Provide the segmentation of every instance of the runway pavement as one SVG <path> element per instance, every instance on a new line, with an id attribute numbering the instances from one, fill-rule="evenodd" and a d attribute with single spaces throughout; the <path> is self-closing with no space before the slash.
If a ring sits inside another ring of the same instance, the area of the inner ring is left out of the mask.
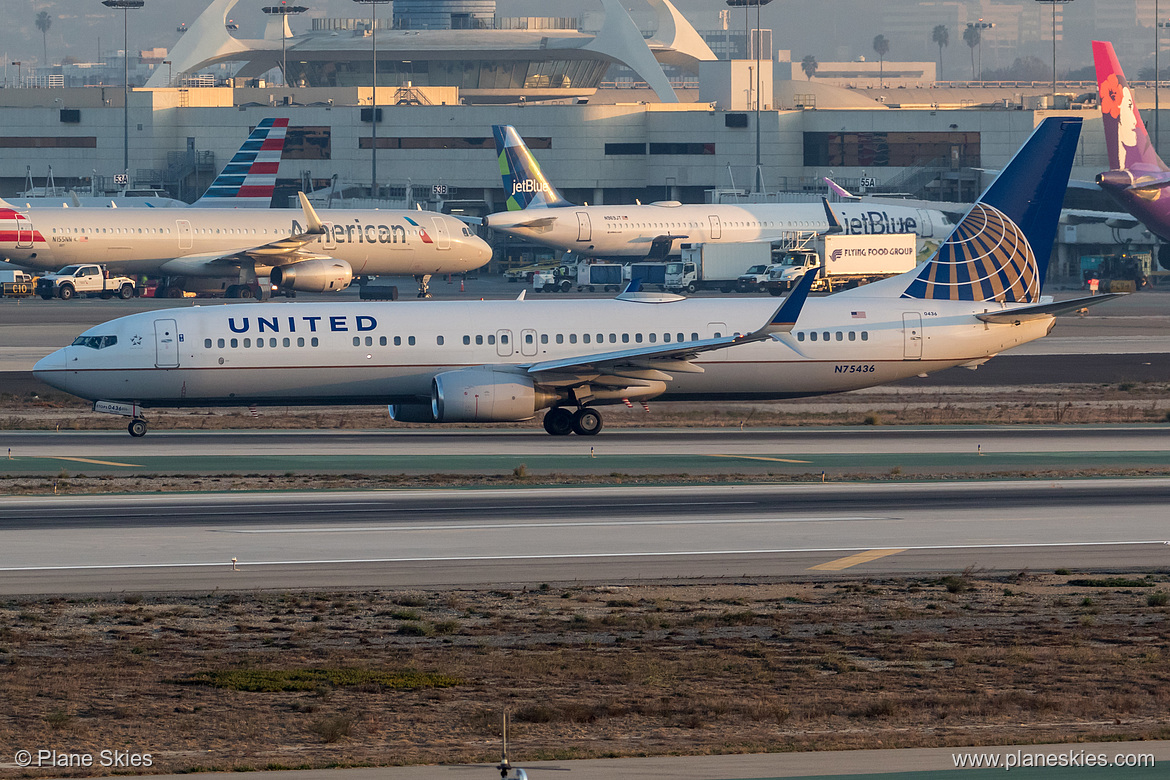
<path id="1" fill-rule="evenodd" d="M 1165 522 L 1170 480 L 1102 480 L 1031 483 L 975 483 L 924 485 L 815 484 L 811 485 L 599 488 L 552 488 L 528 490 L 186 495 L 6 499 L 0 512 L 0 593 L 87 593 L 127 590 L 390 587 L 440 588 L 640 579 L 874 576 L 960 571 L 969 567 L 990 571 L 1163 568 L 1170 563 L 1170 531 Z"/>
<path id="2" fill-rule="evenodd" d="M 386 431 L 157 431 L 137 440 L 120 431 L 5 431 L 0 438 L 0 475 L 56 475 L 60 472 L 112 475 L 173 474 L 510 474 L 522 464 L 531 475 L 588 474 L 756 474 L 887 474 L 893 469 L 915 469 L 916 473 L 957 474 L 1086 469 L 1164 469 L 1170 466 L 1170 428 L 1162 425 L 1110 425 L 1101 426 L 964 426 L 737 429 L 612 429 L 595 438 L 549 436 L 540 431 L 436 428 Z"/>

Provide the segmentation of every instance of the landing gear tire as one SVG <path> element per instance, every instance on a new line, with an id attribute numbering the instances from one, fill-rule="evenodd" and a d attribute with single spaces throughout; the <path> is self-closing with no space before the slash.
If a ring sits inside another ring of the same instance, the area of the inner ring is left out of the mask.
<path id="1" fill-rule="evenodd" d="M 603 427 L 603 423 L 601 415 L 596 411 L 590 408 L 582 408 L 573 415 L 572 426 L 575 433 L 582 436 L 591 436 L 595 435 L 601 431 Z"/>
<path id="2" fill-rule="evenodd" d="M 167 288 L 165 297 L 171 299 L 178 299 L 183 297 L 183 291 L 181 287 L 172 286 Z"/>
<path id="3" fill-rule="evenodd" d="M 142 419 L 133 419 L 128 425 L 128 431 L 131 436 L 137 438 L 145 436 L 148 429 L 147 422 Z"/>
<path id="4" fill-rule="evenodd" d="M 237 297 L 244 299 L 250 299 L 254 297 L 254 291 L 250 285 L 240 285 L 237 292 Z"/>
<path id="5" fill-rule="evenodd" d="M 554 436 L 564 436 L 573 432 L 574 428 L 574 415 L 570 410 L 563 407 L 554 407 L 547 412 L 543 421 L 543 426 L 547 433 Z"/>

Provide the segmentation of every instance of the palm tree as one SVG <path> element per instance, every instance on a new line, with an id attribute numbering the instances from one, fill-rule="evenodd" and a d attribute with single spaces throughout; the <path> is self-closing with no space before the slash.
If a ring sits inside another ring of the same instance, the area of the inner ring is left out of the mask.
<path id="1" fill-rule="evenodd" d="M 811 80 L 818 68 L 819 64 L 814 55 L 805 55 L 801 62 L 801 68 L 808 80 Z"/>
<path id="2" fill-rule="evenodd" d="M 889 40 L 883 35 L 879 34 L 873 40 L 873 48 L 879 57 L 879 85 L 884 87 L 884 56 L 889 52 Z"/>
<path id="3" fill-rule="evenodd" d="M 932 41 L 938 45 L 939 51 L 939 80 L 943 79 L 943 67 L 942 58 L 943 48 L 949 45 L 949 33 L 948 28 L 944 25 L 938 25 L 933 28 L 932 35 Z"/>
<path id="4" fill-rule="evenodd" d="M 972 79 L 975 80 L 975 48 L 981 43 L 981 34 L 979 28 L 972 26 L 968 26 L 963 33 L 963 40 L 969 48 L 971 53 Z"/>
<path id="5" fill-rule="evenodd" d="M 38 30 L 42 32 L 44 52 L 44 65 L 49 65 L 47 54 L 47 34 L 52 24 L 53 19 L 47 11 L 40 11 L 35 18 L 35 25 Z"/>

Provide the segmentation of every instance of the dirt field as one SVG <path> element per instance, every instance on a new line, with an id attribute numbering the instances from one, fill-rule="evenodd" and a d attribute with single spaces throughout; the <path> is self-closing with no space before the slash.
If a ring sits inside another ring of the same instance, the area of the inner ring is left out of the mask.
<path id="1" fill-rule="evenodd" d="M 1168 738 L 1165 709 L 1170 693 L 1167 576 L 1111 578 L 1106 575 L 1030 574 L 995 580 L 971 572 L 938 580 L 905 579 L 775 583 L 730 582 L 616 586 L 541 586 L 537 591 L 454 592 L 216 593 L 158 597 L 124 594 L 88 599 L 15 600 L 0 604 L 0 745 L 93 753 L 110 748 L 152 755 L 152 772 L 373 764 L 491 761 L 497 757 L 499 712 L 511 712 L 514 760 L 615 756 Z"/>

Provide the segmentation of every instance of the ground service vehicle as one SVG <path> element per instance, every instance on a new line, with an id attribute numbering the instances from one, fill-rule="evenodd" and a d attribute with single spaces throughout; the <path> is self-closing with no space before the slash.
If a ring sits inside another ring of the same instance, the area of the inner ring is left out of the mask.
<path id="1" fill-rule="evenodd" d="M 56 297 L 66 301 L 77 296 L 111 298 L 115 296 L 128 300 L 136 295 L 135 281 L 126 276 L 110 276 L 107 269 L 96 264 L 68 265 L 57 272 L 44 275 L 36 283 L 36 293 L 46 300 Z"/>
<path id="2" fill-rule="evenodd" d="M 739 275 L 752 266 L 771 263 L 772 247 L 770 241 L 734 244 L 708 243 L 682 245 L 682 260 L 669 262 L 666 269 L 664 283 L 667 290 L 692 293 L 701 289 L 718 289 L 724 292 L 731 292 L 737 287 Z"/>
<path id="3" fill-rule="evenodd" d="M 503 272 L 503 276 L 506 281 L 510 283 L 524 282 L 526 283 L 531 282 L 534 274 L 539 272 L 550 271 L 556 268 L 560 264 L 555 262 L 537 263 L 509 269 Z"/>
<path id="4" fill-rule="evenodd" d="M 550 271 L 534 274 L 532 284 L 535 292 L 568 292 L 575 286 L 578 292 L 586 290 L 590 292 L 600 290 L 618 292 L 625 282 L 624 275 L 625 269 L 623 265 L 614 263 L 582 263 L 575 265 L 562 265 Z"/>
<path id="5" fill-rule="evenodd" d="M 762 292 L 766 290 L 765 283 L 768 279 L 769 273 L 773 266 L 770 262 L 769 264 L 760 264 L 754 265 L 741 274 L 737 280 L 737 285 L 738 289 L 744 292 L 753 292 L 757 291 Z"/>
<path id="6" fill-rule="evenodd" d="M 0 275 L 0 294 L 4 297 L 31 297 L 35 292 L 36 278 L 25 272 L 13 270 L 1 270 Z"/>
<path id="7" fill-rule="evenodd" d="M 635 262 L 628 265 L 628 280 L 639 279 L 644 287 L 655 286 L 661 289 L 665 289 L 665 279 L 667 263 L 663 262 Z"/>
<path id="8" fill-rule="evenodd" d="M 832 291 L 865 284 L 902 273 L 915 267 L 917 259 L 916 235 L 910 233 L 861 237 L 849 235 L 835 235 L 819 236 L 814 233 L 804 234 L 785 249 L 780 261 L 771 267 L 763 285 L 772 295 L 777 296 L 790 289 L 808 269 L 820 266 L 820 271 L 813 289 Z"/>

